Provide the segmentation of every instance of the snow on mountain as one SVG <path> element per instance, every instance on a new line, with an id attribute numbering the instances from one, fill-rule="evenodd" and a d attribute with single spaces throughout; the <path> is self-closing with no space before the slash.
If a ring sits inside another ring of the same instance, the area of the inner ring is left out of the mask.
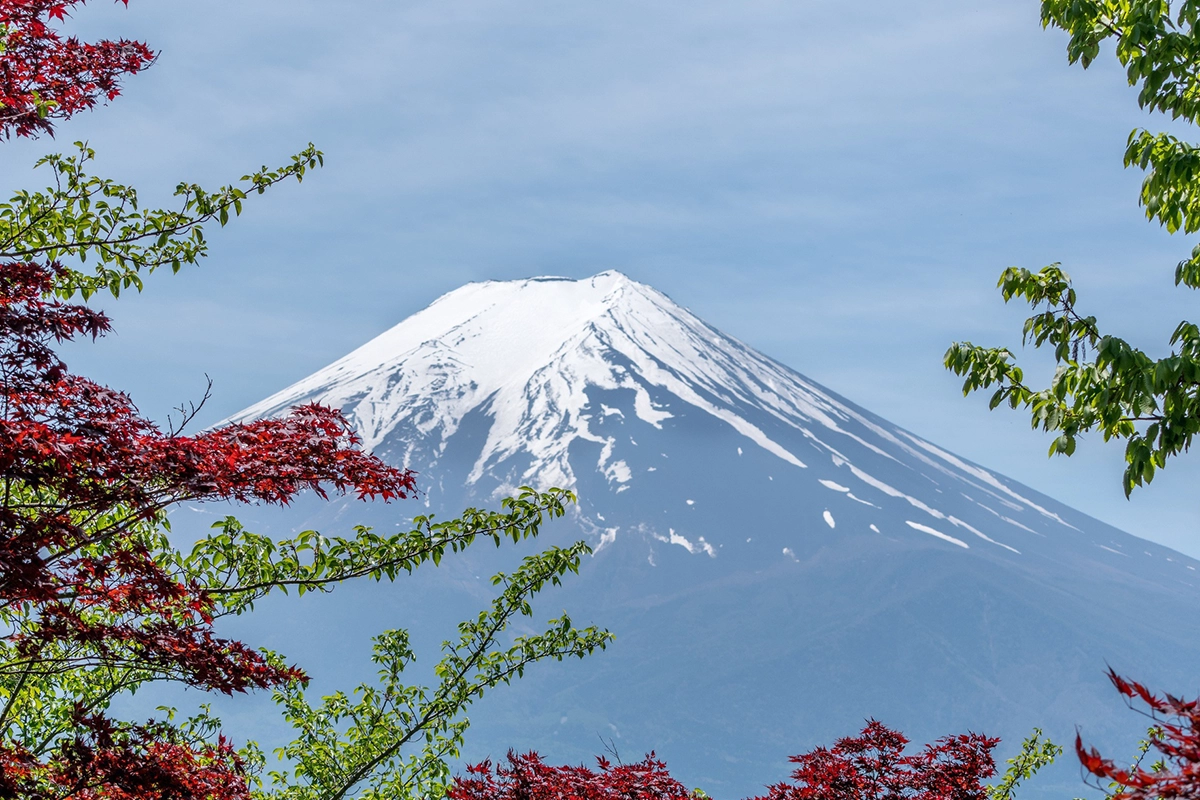
<path id="1" fill-rule="evenodd" d="M 518 472 L 506 475 L 496 491 L 509 491 L 520 485 L 576 487 L 578 480 L 568 454 L 578 440 L 601 445 L 595 468 L 620 492 L 635 479 L 626 460 L 617 457 L 618 440 L 595 423 L 597 419 L 626 413 L 616 406 L 594 407 L 589 390 L 625 390 L 632 395 L 631 412 L 638 420 L 658 430 L 680 405 L 710 416 L 782 462 L 780 468 L 807 469 L 814 460 L 835 465 L 846 485 L 813 475 L 812 480 L 855 501 L 872 491 L 908 504 L 925 524 L 911 521 L 910 528 L 967 548 L 961 537 L 1020 552 L 958 517 L 897 488 L 846 456 L 848 441 L 892 463 L 939 473 L 981 496 L 977 504 L 1003 522 L 998 535 L 1029 527 L 985 503 L 1011 509 L 1015 503 L 1069 528 L 1074 527 L 992 474 L 864 413 L 791 370 L 716 329 L 650 287 L 611 270 L 584 280 L 550 278 L 470 284 L 446 295 L 333 364 L 236 415 L 235 420 L 277 415 L 298 404 L 315 401 L 343 409 L 371 450 L 379 448 L 395 431 L 404 433 L 398 462 L 424 470 L 435 465 L 469 413 L 484 407 L 491 421 L 485 440 L 465 480 L 472 485 L 519 454 L 527 456 Z M 774 438 L 751 418 L 763 414 L 804 441 L 804 449 Z"/>
<path id="2" fill-rule="evenodd" d="M 342 408 L 374 453 L 418 471 L 424 508 L 337 503 L 285 511 L 280 528 L 343 529 L 348 521 L 394 530 L 405 513 L 454 514 L 466 504 L 487 503 L 521 485 L 572 487 L 580 498 L 573 521 L 548 527 L 543 542 L 588 537 L 596 554 L 548 603 L 617 632 L 617 642 L 602 656 L 539 670 L 485 702 L 475 713 L 468 756 L 501 755 L 508 747 L 539 749 L 555 760 L 584 760 L 597 750 L 597 735 L 617 737 L 629 756 L 656 748 L 685 780 L 720 796 L 741 797 L 787 774 L 786 756 L 855 731 L 871 715 L 923 739 L 972 728 L 1002 735 L 1011 749 L 1036 724 L 1065 744 L 1080 724 L 1090 742 L 1120 747 L 1135 739 L 1140 722 L 1124 709 L 1104 678 L 1106 663 L 1158 687 L 1186 695 L 1196 689 L 1189 667 L 1200 661 L 1200 606 L 1196 561 L 1113 528 L 906 432 L 703 322 L 663 294 L 614 271 L 581 280 L 550 278 L 471 284 L 451 292 L 333 364 L 238 414 L 235 421 L 276 415 L 311 400 Z M 341 600 L 343 619 L 387 612 L 437 641 L 487 596 L 487 574 L 507 567 L 510 551 L 474 548 L 371 599 Z M 295 652 L 308 667 L 338 673 L 346 647 L 329 631 L 318 649 Z M 308 641 L 308 619 L 277 618 L 270 635 L 296 643 Z M 1067 758 L 1049 792 L 1078 792 L 1078 771 Z"/>

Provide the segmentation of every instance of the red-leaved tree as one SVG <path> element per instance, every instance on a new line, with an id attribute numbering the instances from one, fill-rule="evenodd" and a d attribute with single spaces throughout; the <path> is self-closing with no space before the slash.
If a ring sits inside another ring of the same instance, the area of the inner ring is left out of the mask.
<path id="1" fill-rule="evenodd" d="M 1109 677 L 1116 688 L 1128 701 L 1140 700 L 1155 723 L 1148 744 L 1162 756 L 1161 767 L 1148 769 L 1142 766 L 1142 758 L 1130 767 L 1120 767 L 1093 748 L 1084 748 L 1081 737 L 1076 737 L 1076 750 L 1084 770 L 1100 782 L 1107 782 L 1106 792 L 1112 800 L 1170 800 L 1174 798 L 1185 800 L 1200 798 L 1200 700 L 1186 700 L 1169 695 L 1158 696 L 1141 684 L 1126 680 L 1110 669 Z"/>
<path id="2" fill-rule="evenodd" d="M 72 7 L 82 4 L 86 0 L 0 0 L 0 134 L 26 136 L 53 132 L 53 121 L 67 118 L 79 111 L 93 107 L 98 101 L 114 99 L 120 93 L 120 80 L 124 75 L 138 73 L 154 60 L 154 53 L 143 43 L 130 40 L 83 42 L 74 37 L 63 38 L 52 26 L 53 21 L 63 21 Z M 127 5 L 128 0 L 116 0 Z"/>
<path id="3" fill-rule="evenodd" d="M 489 760 L 468 767 L 467 775 L 458 777 L 447 793 L 449 800 L 581 800 L 690 800 L 694 796 L 683 785 L 669 775 L 665 764 L 650 753 L 643 761 L 632 764 L 614 764 L 602 757 L 597 758 L 597 771 L 581 766 L 553 766 L 545 764 L 536 752 L 519 755 L 509 751 L 506 765 L 493 765 Z"/>
<path id="4" fill-rule="evenodd" d="M 223 736 L 214 743 L 188 741 L 169 725 L 119 725 L 101 716 L 80 716 L 77 735 L 63 744 L 54 758 L 44 763 L 30 755 L 7 748 L 0 752 L 0 796 L 7 798 L 71 798 L 75 800 L 246 800 L 251 796 L 242 760 Z"/>
<path id="5" fill-rule="evenodd" d="M 906 755 L 904 751 L 909 741 L 906 737 L 871 719 L 859 736 L 839 739 L 831 748 L 819 747 L 808 753 L 789 758 L 797 766 L 790 781 L 773 785 L 765 796 L 754 800 L 986 800 L 987 788 L 983 782 L 997 772 L 991 752 L 1000 739 L 971 733 L 941 738 L 918 752 Z"/>
<path id="6" fill-rule="evenodd" d="M 755 800 L 986 800 L 989 788 L 982 782 L 996 773 L 991 752 L 1000 739 L 972 734 L 945 737 L 914 754 L 903 753 L 909 739 L 872 719 L 859 736 L 841 738 L 830 748 L 821 747 L 789 759 L 798 765 L 790 781 L 768 787 L 768 794 Z M 489 760 L 469 767 L 466 775 L 457 777 L 447 796 L 453 800 L 559 800 L 564 797 L 581 800 L 680 800 L 697 797 L 671 776 L 664 763 L 651 754 L 637 764 L 615 765 L 598 757 L 598 771 L 581 766 L 549 766 L 535 753 L 520 755 L 509 752 L 506 765 L 493 765 Z"/>
<path id="7" fill-rule="evenodd" d="M 364 498 L 403 498 L 413 490 L 413 476 L 360 451 L 356 437 L 338 412 L 316 405 L 297 408 L 285 419 L 226 426 L 191 437 L 164 430 L 141 416 L 126 395 L 69 372 L 52 345 L 80 336 L 97 337 L 109 329 L 109 319 L 90 308 L 49 299 L 57 268 L 24 261 L 0 264 L 0 618 L 2 622 L 0 676 L 6 702 L 0 713 L 0 733 L 25 684 L 94 667 L 136 669 L 142 680 L 170 680 L 225 694 L 304 680 L 301 672 L 239 643 L 217 637 L 212 628 L 213 599 L 200 585 L 183 583 L 156 561 L 151 540 L 169 506 L 185 501 L 230 500 L 285 504 L 302 490 L 352 492 Z M 50 758 L 39 758 L 14 741 L 0 738 L 0 797 L 154 798 L 236 798 L 249 796 L 238 759 L 225 742 L 189 742 L 172 727 L 117 724 L 81 703 L 75 712 L 76 735 L 64 739 Z"/>

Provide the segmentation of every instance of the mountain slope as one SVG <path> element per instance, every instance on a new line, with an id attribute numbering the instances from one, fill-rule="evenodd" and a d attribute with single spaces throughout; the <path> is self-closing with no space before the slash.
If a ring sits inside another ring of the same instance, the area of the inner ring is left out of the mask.
<path id="1" fill-rule="evenodd" d="M 550 279 L 472 284 L 452 292 L 332 365 L 237 415 L 236 420 L 275 415 L 298 403 L 316 401 L 342 408 L 375 453 L 421 472 L 424 505 L 440 514 L 492 500 L 522 485 L 574 487 L 581 499 L 572 524 L 547 533 L 552 540 L 587 537 L 597 551 L 579 579 L 550 601 L 619 634 L 612 651 L 567 669 L 547 668 L 486 702 L 477 714 L 472 746 L 496 756 L 509 744 L 576 760 L 597 749 L 596 735 L 619 736 L 629 756 L 656 747 L 691 782 L 730 797 L 784 776 L 786 755 L 853 731 L 870 715 L 926 738 L 969 727 L 1018 738 L 1036 723 L 1065 739 L 1079 723 L 1102 744 L 1138 727 L 1103 681 L 1105 662 L 1174 691 L 1187 692 L 1200 647 L 1196 561 L 1118 531 L 900 429 L 713 328 L 651 288 L 609 271 L 585 280 Z M 512 562 L 513 552 L 473 551 L 459 562 L 415 578 L 402 606 L 419 626 L 444 627 L 485 595 L 488 571 Z M 278 522 L 331 529 L 346 520 L 394 527 L 396 510 L 336 504 Z"/>

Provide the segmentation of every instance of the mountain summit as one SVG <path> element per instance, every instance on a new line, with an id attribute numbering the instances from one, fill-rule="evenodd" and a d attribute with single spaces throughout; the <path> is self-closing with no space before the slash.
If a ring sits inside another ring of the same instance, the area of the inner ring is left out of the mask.
<path id="1" fill-rule="evenodd" d="M 868 716 L 926 738 L 971 729 L 1003 735 L 1012 747 L 1036 725 L 1064 743 L 1080 724 L 1088 741 L 1111 744 L 1138 726 L 1104 680 L 1105 663 L 1164 690 L 1193 691 L 1189 667 L 1200 659 L 1200 564 L 1172 550 L 1130 536 L 1000 475 L 974 465 L 876 416 L 707 324 L 656 290 L 613 271 L 585 279 L 546 278 L 470 284 L 448 294 L 338 361 L 237 415 L 237 421 L 279 414 L 313 400 L 342 409 L 374 453 L 417 471 L 429 510 L 449 514 L 528 485 L 573 488 L 581 498 L 573 524 L 547 536 L 588 537 L 596 554 L 558 598 L 578 617 L 610 627 L 619 637 L 612 650 L 566 670 L 543 669 L 479 709 L 471 740 L 481 756 L 534 747 L 559 760 L 583 759 L 596 749 L 596 735 L 617 736 L 631 756 L 656 748 L 685 780 L 722 795 L 743 796 L 786 774 L 785 756 L 857 731 Z M 446 629 L 457 598 L 505 554 L 471 550 L 462 565 L 424 574 L 411 616 Z M 327 527 L 360 510 L 338 505 L 303 524 Z M 1078 774 L 1067 762 L 1056 790 L 1071 791 Z M 394 525 L 394 509 L 367 512 L 380 527 Z"/>
<path id="2" fill-rule="evenodd" d="M 376 448 L 396 430 L 438 440 L 440 449 L 471 412 L 486 406 L 493 422 L 470 481 L 475 483 L 489 466 L 522 452 L 533 457 L 518 479 L 528 483 L 566 485 L 575 482 L 567 451 L 576 440 L 604 442 L 592 429 L 589 389 L 631 391 L 636 418 L 656 428 L 673 415 L 650 400 L 650 390 L 661 390 L 724 421 L 758 445 L 800 468 L 803 463 L 729 406 L 742 402 L 773 410 L 781 419 L 812 412 L 826 422 L 821 396 L 794 374 L 708 325 L 664 295 L 611 270 L 585 280 L 550 278 L 470 284 L 450 293 L 337 362 L 242 413 L 240 418 L 273 415 L 303 401 L 316 400 L 347 410 L 369 448 Z M 600 466 L 619 482 L 627 480 L 625 467 L 606 458 Z M 783 395 L 770 388 L 780 380 Z"/>
<path id="3" fill-rule="evenodd" d="M 755 463 L 771 469 L 762 481 L 801 482 L 824 493 L 816 518 L 833 529 L 842 508 L 849 508 L 874 532 L 894 516 L 904 516 L 905 535 L 932 536 L 963 549 L 996 547 L 1016 555 L 1041 536 L 1098 549 L 1087 554 L 1112 562 L 1131 546 L 1123 537 L 1089 536 L 1014 485 L 878 418 L 707 324 L 660 292 L 612 270 L 584 280 L 546 277 L 518 281 L 473 283 L 452 292 L 331 365 L 240 413 L 235 420 L 277 415 L 298 404 L 315 401 L 342 409 L 362 436 L 365 447 L 422 472 L 436 472 L 465 425 L 481 443 L 462 481 L 464 486 L 487 485 L 488 493 L 507 492 L 521 485 L 576 487 L 601 475 L 608 493 L 622 493 L 671 470 L 651 445 L 680 428 L 703 429 L 706 439 L 727 439 L 734 445 L 716 456 L 714 474 L 727 471 L 750 450 Z M 572 452 L 598 449 L 596 460 L 573 458 Z M 1189 582 L 1193 577 L 1181 560 L 1175 577 Z"/>

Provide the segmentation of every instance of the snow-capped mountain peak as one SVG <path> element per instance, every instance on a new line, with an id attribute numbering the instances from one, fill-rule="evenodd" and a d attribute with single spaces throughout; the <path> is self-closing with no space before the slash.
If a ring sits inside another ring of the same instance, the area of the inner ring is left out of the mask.
<path id="1" fill-rule="evenodd" d="M 488 463 L 525 449 L 535 457 L 521 478 L 542 485 L 571 485 L 575 480 L 565 454 L 574 438 L 603 442 L 589 427 L 588 387 L 631 390 L 635 416 L 656 427 L 673 414 L 650 399 L 649 385 L 668 390 L 680 400 L 712 413 L 779 457 L 801 468 L 805 463 L 739 415 L 701 396 L 709 393 L 725 400 L 770 400 L 780 388 L 793 390 L 781 413 L 800 411 L 836 428 L 829 403 L 741 343 L 717 331 L 661 293 L 612 270 L 584 280 L 545 277 L 519 281 L 471 283 L 445 296 L 326 368 L 236 415 L 235 420 L 275 415 L 298 403 L 315 400 L 344 409 L 360 431 L 367 449 L 374 449 L 399 427 L 409 425 L 425 436 L 440 436 L 441 444 L 456 432 L 465 414 L 486 404 L 495 420 L 471 479 L 478 480 Z"/>
<path id="2" fill-rule="evenodd" d="M 696 425 L 737 442 L 737 453 L 760 453 L 768 481 L 798 482 L 875 509 L 899 505 L 910 536 L 914 530 L 969 549 L 968 540 L 1019 554 L 1023 537 L 1045 535 L 1044 525 L 1078 532 L 1078 528 L 1005 479 L 967 463 L 861 409 L 709 325 L 659 291 L 612 270 L 586 279 L 546 278 L 469 284 L 448 294 L 336 362 L 235 416 L 235 420 L 276 415 L 299 403 L 317 401 L 342 409 L 359 431 L 366 447 L 400 463 L 429 473 L 470 419 L 474 441 L 466 485 L 487 484 L 485 493 L 506 492 L 521 484 L 578 488 L 583 471 L 602 476 L 605 489 L 620 494 L 642 481 L 662 480 L 648 442 L 668 425 Z M 822 517 L 834 528 L 837 512 L 826 510 Z"/>

